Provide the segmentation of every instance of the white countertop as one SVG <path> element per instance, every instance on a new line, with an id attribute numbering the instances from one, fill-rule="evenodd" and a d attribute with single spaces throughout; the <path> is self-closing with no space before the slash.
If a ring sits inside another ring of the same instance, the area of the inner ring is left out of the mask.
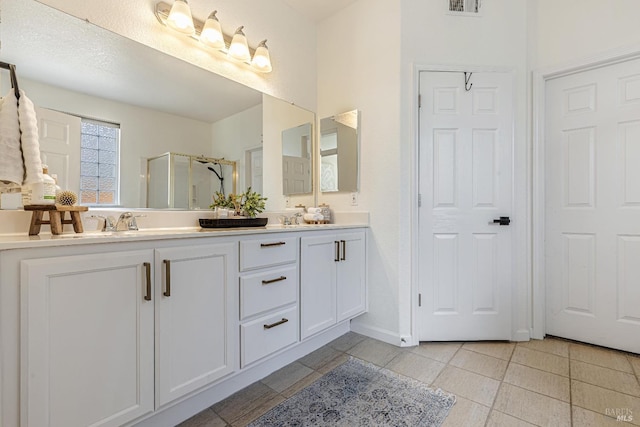
<path id="1" fill-rule="evenodd" d="M 175 239 L 238 235 L 255 235 L 288 232 L 300 232 L 339 229 L 362 228 L 369 227 L 366 223 L 358 224 L 350 223 L 348 224 L 312 224 L 285 226 L 281 225 L 268 225 L 264 227 L 230 228 L 215 228 L 185 227 L 141 229 L 137 231 L 108 232 L 92 231 L 81 233 L 66 232 L 60 235 L 54 235 L 43 232 L 35 236 L 30 236 L 26 233 L 0 234 L 0 250 L 66 246 L 88 244 Z"/>

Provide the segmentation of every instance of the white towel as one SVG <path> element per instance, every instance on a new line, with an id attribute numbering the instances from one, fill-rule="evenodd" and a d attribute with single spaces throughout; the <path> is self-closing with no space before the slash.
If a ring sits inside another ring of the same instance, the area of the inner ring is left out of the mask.
<path id="1" fill-rule="evenodd" d="M 317 207 L 311 207 L 307 208 L 307 213 L 312 214 L 321 213 L 322 211 L 322 209 Z"/>
<path id="2" fill-rule="evenodd" d="M 13 90 L 4 98 L 0 110 L 0 181 L 4 181 L 14 184 L 18 186 L 22 185 L 24 174 L 22 155 L 20 144 L 20 131 L 18 117 L 18 109 L 17 100 Z"/>
<path id="3" fill-rule="evenodd" d="M 21 145 L 24 162 L 25 174 L 24 184 L 29 184 L 43 181 L 42 164 L 40 155 L 39 138 L 37 123 L 37 118 L 33 102 L 25 95 L 24 91 L 20 90 L 20 94 L 18 116 L 20 125 L 21 137 Z"/>
<path id="4" fill-rule="evenodd" d="M 308 222 L 319 221 L 323 220 L 324 218 L 322 214 L 318 213 L 313 214 L 311 213 L 306 213 L 308 214 L 304 214 L 303 219 Z"/>

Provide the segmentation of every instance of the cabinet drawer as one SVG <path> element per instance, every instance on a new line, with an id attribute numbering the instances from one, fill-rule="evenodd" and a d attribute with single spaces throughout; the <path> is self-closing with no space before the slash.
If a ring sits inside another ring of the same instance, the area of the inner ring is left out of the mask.
<path id="1" fill-rule="evenodd" d="M 276 236 L 270 238 L 240 241 L 240 267 L 241 271 L 293 262 L 297 260 L 297 237 L 286 237 Z"/>
<path id="2" fill-rule="evenodd" d="M 287 305 L 297 302 L 298 274 L 296 263 L 266 271 L 262 270 L 259 273 L 247 274 L 240 277 L 240 314 L 241 320 L 262 313 Z"/>
<path id="3" fill-rule="evenodd" d="M 244 367 L 270 354 L 297 342 L 298 330 L 298 309 L 297 305 L 285 310 L 245 323 L 241 325 L 241 367 Z"/>

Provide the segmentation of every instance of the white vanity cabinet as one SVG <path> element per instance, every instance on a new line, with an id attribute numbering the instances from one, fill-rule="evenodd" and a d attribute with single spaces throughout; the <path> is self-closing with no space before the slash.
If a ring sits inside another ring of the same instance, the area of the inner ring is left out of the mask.
<path id="1" fill-rule="evenodd" d="M 214 244 L 172 245 L 153 243 L 143 250 L 21 260 L 21 303 L 22 375 L 21 426 L 121 426 L 222 378 L 237 370 L 238 318 L 236 287 L 238 266 L 238 242 L 234 240 Z"/>
<path id="2" fill-rule="evenodd" d="M 156 368 L 156 407 L 160 407 L 186 394 L 213 382 L 237 370 L 236 362 L 237 332 L 236 310 L 237 298 L 234 294 L 237 267 L 238 249 L 236 242 L 197 246 L 164 248 L 155 250 Z"/>
<path id="3" fill-rule="evenodd" d="M 297 236 L 276 234 L 267 238 L 240 240 L 240 261 L 241 271 L 239 280 L 240 310 L 241 368 L 249 365 L 298 341 L 299 318 L 298 303 L 299 272 L 298 261 L 299 248 Z"/>
<path id="4" fill-rule="evenodd" d="M 21 427 L 119 426 L 154 410 L 154 308 L 152 282 L 153 250 L 137 250 L 120 252 L 21 260 L 21 379 Z"/>
<path id="5" fill-rule="evenodd" d="M 300 296 L 301 314 L 301 340 L 326 329 L 335 324 L 354 317 L 366 311 L 366 244 L 364 231 L 343 231 L 301 238 L 301 292 Z"/>
<path id="6" fill-rule="evenodd" d="M 78 236 L 22 240 L 13 247 L 0 247 L 0 425 L 13 427 L 138 426 L 174 425 L 349 331 L 348 320 L 366 311 L 366 272 L 365 228 L 302 228 L 275 231 L 267 229 L 158 235 Z"/>

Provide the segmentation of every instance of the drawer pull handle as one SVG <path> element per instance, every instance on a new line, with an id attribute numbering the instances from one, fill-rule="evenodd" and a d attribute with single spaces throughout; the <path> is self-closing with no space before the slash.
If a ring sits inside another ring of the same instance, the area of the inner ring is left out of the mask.
<path id="1" fill-rule="evenodd" d="M 171 296 L 171 275 L 170 264 L 170 260 L 162 260 L 165 265 L 165 278 L 166 288 L 163 294 L 166 298 Z"/>
<path id="2" fill-rule="evenodd" d="M 339 241 L 334 241 L 335 245 L 335 256 L 334 260 L 335 262 L 339 262 L 340 260 L 340 245 Z"/>
<path id="3" fill-rule="evenodd" d="M 281 276 L 278 278 L 267 280 L 262 280 L 262 284 L 264 285 L 273 283 L 285 280 L 288 278 L 285 276 Z"/>
<path id="4" fill-rule="evenodd" d="M 287 242 L 282 242 L 265 243 L 261 243 L 260 247 L 272 247 L 285 245 L 286 243 Z"/>
<path id="5" fill-rule="evenodd" d="M 151 264 L 148 262 L 144 262 L 143 264 L 145 268 L 146 272 L 146 293 L 144 297 L 145 301 L 151 301 L 152 298 L 151 293 Z"/>
<path id="6" fill-rule="evenodd" d="M 267 324 L 263 325 L 265 330 L 270 329 L 288 322 L 289 320 L 285 318 L 282 318 L 281 320 L 272 324 L 268 325 Z"/>
<path id="7" fill-rule="evenodd" d="M 342 250 L 342 254 L 340 258 L 341 261 L 344 261 L 346 258 L 346 242 L 345 240 L 341 240 Z"/>

